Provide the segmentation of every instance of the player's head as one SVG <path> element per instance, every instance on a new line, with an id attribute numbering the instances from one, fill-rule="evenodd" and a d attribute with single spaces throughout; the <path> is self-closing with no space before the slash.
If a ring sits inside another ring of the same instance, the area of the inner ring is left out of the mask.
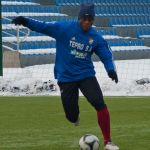
<path id="1" fill-rule="evenodd" d="M 78 17 L 78 18 L 80 22 L 81 28 L 86 31 L 90 30 L 89 29 L 92 25 L 94 21 L 95 17 L 95 15 L 94 4 L 82 4 L 81 7 Z"/>

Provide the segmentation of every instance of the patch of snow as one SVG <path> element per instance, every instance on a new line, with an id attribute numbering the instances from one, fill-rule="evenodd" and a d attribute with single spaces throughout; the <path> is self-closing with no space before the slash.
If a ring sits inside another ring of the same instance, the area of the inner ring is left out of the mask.
<path id="1" fill-rule="evenodd" d="M 39 94 L 47 92 L 55 92 L 57 91 L 56 86 L 53 81 L 50 80 L 48 81 L 37 80 L 33 79 L 35 80 L 30 79 L 26 80 L 28 79 L 21 79 L 19 80 L 7 80 L 1 81 L 0 79 L 0 93 L 3 93 L 3 95 L 12 95 L 10 94 L 17 95 L 26 95 Z"/>
<path id="2" fill-rule="evenodd" d="M 10 1 L 1 1 L 1 4 L 4 5 L 41 5 L 36 3 L 30 2 L 24 2 Z"/>
<path id="3" fill-rule="evenodd" d="M 32 49 L 24 50 L 20 50 L 19 53 L 26 55 L 30 55 L 37 54 L 35 55 L 42 54 L 56 54 L 56 48 L 47 48 L 43 49 Z"/>
<path id="4" fill-rule="evenodd" d="M 119 83 L 117 84 L 113 82 L 107 77 L 107 73 L 104 70 L 101 63 L 94 63 L 95 65 L 97 74 L 96 75 L 101 86 L 102 90 L 104 93 L 104 95 L 111 96 L 145 96 L 149 95 L 150 97 L 150 84 L 141 85 L 137 84 L 137 82 L 136 81 L 143 78 L 147 78 L 150 79 L 150 59 L 142 59 L 140 60 L 129 60 L 115 61 L 116 66 L 119 79 Z"/>
<path id="5" fill-rule="evenodd" d="M 27 36 L 29 37 L 24 38 L 26 37 L 19 37 L 19 40 L 22 41 L 22 40 L 27 42 L 40 41 L 57 41 L 55 39 L 50 37 L 51 36 Z M 4 40 L 4 42 L 17 42 L 17 38 L 13 37 L 2 37 L 2 40 Z"/>
<path id="6" fill-rule="evenodd" d="M 57 81 L 54 78 L 53 72 L 54 64 L 48 65 L 50 64 L 46 65 L 40 65 L 23 68 L 4 68 L 4 76 L 0 78 L 0 95 L 16 95 L 14 96 L 21 95 L 60 95 L 59 89 L 57 85 Z M 102 63 L 98 62 L 94 62 L 95 69 L 97 73 L 96 74 L 97 79 L 101 86 L 103 92 L 105 96 L 150 96 L 150 84 L 146 83 L 148 84 L 139 85 L 136 81 L 141 79 L 144 78 L 150 79 L 150 59 L 143 59 L 139 60 L 129 60 L 115 61 L 119 79 L 119 83 L 115 84 L 108 76 L 104 68 Z M 44 82 L 47 82 L 50 81 L 50 83 L 54 83 L 54 89 L 50 90 L 47 87 L 45 91 L 44 87 Z M 37 86 L 34 87 L 34 86 L 37 82 Z M 82 95 L 81 93 L 80 91 L 80 95 Z"/>
<path id="7" fill-rule="evenodd" d="M 150 35 L 141 35 L 138 37 L 143 38 L 150 38 Z"/>
<path id="8" fill-rule="evenodd" d="M 114 35 L 103 35 L 103 38 L 107 40 L 108 39 L 137 39 L 135 38 L 129 37 L 125 37 Z"/>
<path id="9" fill-rule="evenodd" d="M 130 27 L 143 26 L 150 26 L 150 24 L 115 24 L 114 26 L 114 24 L 111 26 L 116 27 L 129 27 L 132 26 Z"/>
<path id="10" fill-rule="evenodd" d="M 13 24 L 2 24 L 2 30 L 9 30 L 14 29 L 12 30 L 17 30 L 17 26 Z M 20 27 L 19 25 L 19 29 L 26 29 L 26 27 L 25 27 L 21 25 Z"/>
<path id="11" fill-rule="evenodd" d="M 150 47 L 146 46 L 111 46 L 112 51 L 120 51 L 129 50 L 127 51 L 131 50 L 129 51 L 136 50 L 150 50 Z"/>

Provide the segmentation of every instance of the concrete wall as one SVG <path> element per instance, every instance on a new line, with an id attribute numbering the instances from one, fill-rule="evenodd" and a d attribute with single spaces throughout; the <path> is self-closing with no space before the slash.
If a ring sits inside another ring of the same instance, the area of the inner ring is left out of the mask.
<path id="1" fill-rule="evenodd" d="M 136 27 L 118 27 L 116 28 L 117 32 L 117 35 L 124 37 L 128 37 L 137 38 L 136 29 Z"/>
<path id="2" fill-rule="evenodd" d="M 42 5 L 55 5 L 55 0 L 32 0 L 33 2 L 38 3 Z"/>
<path id="3" fill-rule="evenodd" d="M 150 38 L 143 38 L 144 42 L 144 44 L 145 46 L 149 46 L 150 48 Z"/>
<path id="4" fill-rule="evenodd" d="M 100 27 L 109 27 L 109 17 L 102 17 L 98 16 L 100 17 L 95 17 L 94 25 Z"/>
<path id="5" fill-rule="evenodd" d="M 118 52 L 113 52 L 114 58 L 116 60 L 126 60 L 141 59 L 150 59 L 150 50 L 145 50 L 141 51 L 143 50 L 138 51 L 137 49 L 137 51 L 135 50 L 131 51 L 118 51 L 120 52 L 116 51 Z"/>
<path id="6" fill-rule="evenodd" d="M 20 54 L 17 52 L 9 51 L 3 48 L 3 67 L 6 68 L 20 68 L 21 67 L 20 60 Z"/>
<path id="7" fill-rule="evenodd" d="M 73 17 L 78 16 L 79 10 L 80 10 L 80 6 L 61 6 L 61 13 L 68 14 L 70 16 L 75 16 Z"/>
<path id="8" fill-rule="evenodd" d="M 17 52 L 10 51 L 3 48 L 3 64 L 4 68 L 17 68 L 31 66 L 35 65 L 50 64 L 54 64 L 55 60 L 55 56 L 54 54 L 44 55 L 22 55 L 21 53 Z M 114 51 L 113 54 L 115 60 L 123 60 L 140 59 L 149 59 L 150 57 L 150 50 L 131 50 L 129 51 Z M 95 55 L 92 56 L 93 61 L 99 61 L 99 58 Z"/>
<path id="9" fill-rule="evenodd" d="M 55 55 L 50 55 L 52 54 L 46 55 L 24 55 L 20 54 L 20 66 L 23 67 L 35 65 L 48 64 L 54 64 L 55 60 Z M 150 51 L 148 50 L 144 50 L 142 51 L 121 51 L 113 52 L 114 58 L 116 60 L 124 60 L 141 59 L 149 59 L 150 57 Z M 95 55 L 94 54 L 92 58 L 93 60 L 94 61 L 99 61 L 99 58 Z"/>
<path id="10" fill-rule="evenodd" d="M 24 55 L 20 54 L 20 59 L 21 67 L 31 66 L 35 65 L 50 64 L 54 64 L 55 60 L 55 55 L 49 55 L 51 54 L 47 55 Z"/>

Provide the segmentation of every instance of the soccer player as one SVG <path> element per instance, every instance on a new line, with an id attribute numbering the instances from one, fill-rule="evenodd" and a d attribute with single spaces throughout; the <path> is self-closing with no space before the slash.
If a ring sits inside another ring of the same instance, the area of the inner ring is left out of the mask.
<path id="1" fill-rule="evenodd" d="M 16 25 L 22 25 L 34 31 L 42 33 L 52 37 L 56 39 L 56 55 L 55 66 L 54 71 L 55 77 L 58 81 L 58 84 L 60 88 L 62 102 L 66 116 L 68 120 L 76 125 L 80 124 L 79 123 L 79 108 L 78 104 L 79 94 L 79 88 L 90 104 L 94 107 L 97 113 L 98 123 L 101 130 L 104 138 L 105 150 L 119 150 L 118 146 L 112 143 L 111 139 L 110 128 L 110 117 L 108 109 L 104 101 L 103 95 L 101 89 L 97 80 L 95 76 L 95 72 L 93 64 L 91 57 L 93 53 L 97 54 L 104 65 L 109 77 L 117 83 L 118 79 L 115 66 L 113 60 L 112 52 L 107 43 L 98 33 L 92 26 L 94 22 L 95 15 L 94 4 L 82 4 L 78 17 L 78 21 L 69 21 L 45 22 L 23 17 L 21 16 L 14 18 L 12 22 Z"/>

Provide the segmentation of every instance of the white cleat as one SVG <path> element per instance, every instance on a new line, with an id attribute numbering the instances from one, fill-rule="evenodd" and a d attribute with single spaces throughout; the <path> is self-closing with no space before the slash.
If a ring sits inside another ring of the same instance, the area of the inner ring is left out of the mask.
<path id="1" fill-rule="evenodd" d="M 79 114 L 78 119 L 74 124 L 74 126 L 79 126 L 80 122 L 80 116 Z"/>
<path id="2" fill-rule="evenodd" d="M 105 145 L 104 150 L 119 150 L 119 147 L 111 142 L 109 142 Z"/>

